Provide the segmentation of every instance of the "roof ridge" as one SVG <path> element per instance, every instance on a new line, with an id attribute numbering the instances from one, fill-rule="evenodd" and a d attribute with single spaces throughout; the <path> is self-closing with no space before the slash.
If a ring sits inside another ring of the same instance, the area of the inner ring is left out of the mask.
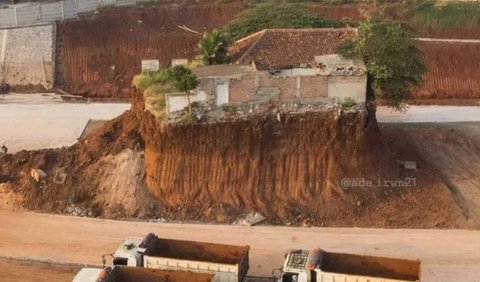
<path id="1" fill-rule="evenodd" d="M 260 37 L 249 47 L 237 61 L 237 62 L 241 62 L 259 43 L 265 36 L 265 34 L 269 32 L 269 29 L 265 29 L 261 31 L 256 33 L 256 34 L 260 34 L 261 33 Z"/>
<path id="2" fill-rule="evenodd" d="M 252 34 L 242 38 L 234 42 L 234 44 L 240 43 L 249 39 L 260 34 L 264 33 L 269 30 L 268 29 L 265 29 L 258 31 Z"/>

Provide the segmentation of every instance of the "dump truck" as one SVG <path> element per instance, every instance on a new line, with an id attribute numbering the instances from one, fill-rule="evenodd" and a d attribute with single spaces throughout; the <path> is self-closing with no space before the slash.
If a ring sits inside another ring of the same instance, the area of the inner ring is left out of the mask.
<path id="1" fill-rule="evenodd" d="M 201 273 L 167 270 L 136 267 L 118 266 L 103 268 L 85 268 L 81 269 L 72 282 L 153 282 L 183 282 L 187 281 L 192 282 L 217 282 L 218 280 L 214 274 Z"/>
<path id="2" fill-rule="evenodd" d="M 158 238 L 155 234 L 151 233 L 144 238 L 128 238 L 124 240 L 113 255 L 113 266 L 126 266 L 150 268 L 168 270 L 193 272 L 211 274 L 216 274 L 216 281 L 221 282 L 240 282 L 244 280 L 249 268 L 249 246 L 237 246 L 170 239 Z"/>
<path id="3" fill-rule="evenodd" d="M 359 282 L 405 282 L 420 281 L 421 269 L 421 263 L 417 260 L 410 260 L 368 256 L 328 252 L 321 249 L 316 249 L 312 250 L 293 250 L 288 253 L 280 273 L 275 279 L 279 282 L 348 282 L 352 281 Z"/>

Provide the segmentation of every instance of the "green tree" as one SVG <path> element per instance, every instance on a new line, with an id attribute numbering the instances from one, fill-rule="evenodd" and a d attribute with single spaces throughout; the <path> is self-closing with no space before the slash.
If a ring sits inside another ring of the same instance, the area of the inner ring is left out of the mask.
<path id="1" fill-rule="evenodd" d="M 229 39 L 226 33 L 218 30 L 213 30 L 212 32 L 208 32 L 204 33 L 199 43 L 199 58 L 204 65 L 208 65 L 223 64 L 228 62 L 227 49 L 231 41 Z"/>
<path id="2" fill-rule="evenodd" d="M 190 91 L 194 90 L 198 85 L 199 83 L 195 74 L 193 74 L 191 70 L 186 67 L 182 65 L 179 65 L 169 69 L 169 73 L 173 87 L 178 91 L 185 93 L 187 98 L 189 110 L 189 115 L 193 114 L 192 113 L 192 109 L 190 99 Z"/>
<path id="3" fill-rule="evenodd" d="M 267 3 L 258 5 L 244 12 L 235 20 L 226 26 L 224 30 L 226 32 L 235 40 L 239 39 L 264 29 L 283 28 L 309 28 L 332 27 L 339 27 L 339 24 L 335 22 L 311 13 L 306 6 L 296 3 L 285 3 L 287 2 L 277 3 L 280 1 L 272 1 Z"/>
<path id="4" fill-rule="evenodd" d="M 367 99 L 373 100 L 378 97 L 381 101 L 397 110 L 401 110 L 405 108 L 405 103 L 410 97 L 410 93 L 411 87 L 422 83 L 422 76 L 425 70 L 422 56 L 414 41 L 412 29 L 402 24 L 396 23 L 386 23 L 371 19 L 361 24 L 358 30 L 358 36 L 341 44 L 338 49 L 339 53 L 346 57 L 362 59 L 365 63 L 368 71 L 367 94 Z"/>

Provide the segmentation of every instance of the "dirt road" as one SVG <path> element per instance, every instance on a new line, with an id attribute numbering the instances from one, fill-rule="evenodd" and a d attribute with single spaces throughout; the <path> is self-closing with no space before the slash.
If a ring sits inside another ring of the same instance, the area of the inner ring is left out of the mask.
<path id="1" fill-rule="evenodd" d="M 0 281 L 17 282 L 71 282 L 73 277 L 79 270 L 81 266 L 67 265 L 62 265 L 40 262 L 18 260 L 0 259 Z"/>
<path id="2" fill-rule="evenodd" d="M 343 228 L 242 227 L 238 226 L 145 223 L 139 222 L 126 222 L 21 212 L 0 211 L 0 256 L 52 261 L 70 263 L 99 264 L 101 255 L 113 252 L 125 236 L 142 236 L 149 232 L 154 232 L 163 237 L 238 244 L 249 244 L 251 248 L 251 263 L 250 274 L 269 276 L 273 268 L 281 266 L 285 252 L 292 248 L 310 248 L 319 246 L 331 251 L 376 255 L 381 255 L 413 259 L 420 258 L 423 262 L 423 282 L 442 282 L 451 281 L 474 282 L 480 281 L 480 251 L 480 231 L 446 230 L 394 230 Z"/>
<path id="3" fill-rule="evenodd" d="M 383 106 L 377 107 L 377 120 L 381 123 L 412 123 L 433 122 L 437 123 L 444 122 L 469 122 L 480 121 L 480 106 L 418 106 L 410 105 L 408 109 L 405 113 L 392 111 L 390 108 Z"/>
<path id="4" fill-rule="evenodd" d="M 51 94 L 46 96 L 39 94 L 9 94 L 4 96 L 0 95 L 0 147 L 4 142 L 9 149 L 9 152 L 13 153 L 24 149 L 29 150 L 67 146 L 74 144 L 81 133 L 84 127 L 89 119 L 112 119 L 131 107 L 125 103 L 62 103 L 57 96 Z"/>
<path id="5" fill-rule="evenodd" d="M 419 153 L 424 160 L 431 166 L 437 168 L 440 173 L 439 177 L 444 182 L 450 191 L 455 202 L 462 210 L 463 215 L 468 218 L 473 227 L 480 228 L 480 180 L 479 176 L 480 166 L 480 123 L 476 122 L 465 122 L 463 123 L 420 123 L 382 124 L 382 132 L 391 140 L 401 140 L 404 146 L 414 150 Z"/>

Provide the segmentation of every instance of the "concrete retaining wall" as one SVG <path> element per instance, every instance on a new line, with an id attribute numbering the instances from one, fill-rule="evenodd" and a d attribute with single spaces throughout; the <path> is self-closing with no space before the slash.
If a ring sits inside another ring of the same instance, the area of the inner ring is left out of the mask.
<path id="1" fill-rule="evenodd" d="M 46 89 L 52 88 L 54 80 L 54 45 L 55 29 L 52 23 L 48 25 L 8 29 L 0 29 L 0 78 L 6 83 L 13 87 L 18 86 L 41 86 Z"/>

